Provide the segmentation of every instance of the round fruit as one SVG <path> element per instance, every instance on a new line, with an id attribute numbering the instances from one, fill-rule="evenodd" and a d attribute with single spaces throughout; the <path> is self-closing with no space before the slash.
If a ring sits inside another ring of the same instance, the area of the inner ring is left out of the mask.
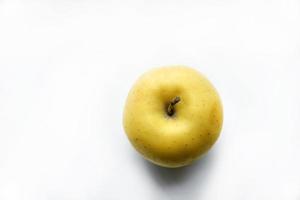
<path id="1" fill-rule="evenodd" d="M 123 121 L 123 125 L 126 133 L 131 143 L 140 154 L 148 160 L 158 165 L 166 167 L 181 167 L 189 164 L 208 151 L 216 141 L 219 136 L 221 130 L 223 118 L 221 101 L 217 92 L 211 83 L 201 74 L 197 71 L 191 68 L 182 66 L 171 66 L 158 68 L 151 70 L 140 77 L 129 92 L 124 110 Z"/>

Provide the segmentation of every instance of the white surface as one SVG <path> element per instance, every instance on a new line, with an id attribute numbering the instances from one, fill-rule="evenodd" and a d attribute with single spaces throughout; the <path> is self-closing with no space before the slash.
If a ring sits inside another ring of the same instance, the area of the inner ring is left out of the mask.
<path id="1" fill-rule="evenodd" d="M 184 1 L 95 1 L 38 0 L 18 1 L 0 0 L 0 200 L 96 200 L 100 199 L 163 200 L 173 199 L 238 200 L 300 200 L 300 195 L 300 36 L 300 4 L 299 0 L 249 1 L 222 0 Z M 122 111 L 127 92 L 140 74 L 153 67 L 169 64 L 183 64 L 195 67 L 209 77 L 219 91 L 224 104 L 225 120 L 221 137 L 209 154 L 197 163 L 187 168 L 172 170 L 156 167 L 143 160 L 129 144 L 122 128 Z"/>

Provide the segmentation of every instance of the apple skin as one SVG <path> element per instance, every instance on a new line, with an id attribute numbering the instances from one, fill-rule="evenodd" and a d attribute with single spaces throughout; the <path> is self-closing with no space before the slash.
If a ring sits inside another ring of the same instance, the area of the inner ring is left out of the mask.
<path id="1" fill-rule="evenodd" d="M 181 167 L 190 164 L 204 154 L 211 148 L 218 138 L 222 127 L 223 115 L 221 100 L 216 90 L 210 82 L 201 74 L 197 71 L 191 68 L 183 66 L 171 66 L 152 69 L 140 77 L 129 92 L 125 105 L 123 116 L 123 126 L 129 140 L 136 150 L 146 159 L 157 165 L 170 168 Z M 174 115 L 169 116 L 166 109 L 172 100 L 176 96 L 180 97 L 180 101 L 174 106 L 175 110 Z"/>

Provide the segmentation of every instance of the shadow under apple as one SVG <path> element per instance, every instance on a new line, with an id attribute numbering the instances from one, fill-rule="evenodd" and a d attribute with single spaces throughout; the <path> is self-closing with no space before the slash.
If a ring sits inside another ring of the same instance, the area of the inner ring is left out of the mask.
<path id="1" fill-rule="evenodd" d="M 179 168 L 165 168 L 157 166 L 149 162 L 150 161 L 143 160 L 143 164 L 147 170 L 150 177 L 154 180 L 154 184 L 156 184 L 157 188 L 161 190 L 160 193 L 166 197 L 161 199 L 187 199 L 191 200 L 193 199 L 197 199 L 201 196 L 201 192 L 204 188 L 209 186 L 206 183 L 213 168 L 214 158 L 216 153 L 214 148 L 201 158 L 197 161 L 196 161 L 191 165 Z"/>

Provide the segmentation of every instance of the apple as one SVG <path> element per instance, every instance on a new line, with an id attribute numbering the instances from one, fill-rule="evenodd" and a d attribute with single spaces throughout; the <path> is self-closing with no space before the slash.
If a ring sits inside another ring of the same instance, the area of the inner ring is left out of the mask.
<path id="1" fill-rule="evenodd" d="M 222 127 L 223 115 L 221 100 L 216 90 L 210 82 L 199 72 L 189 67 L 181 66 L 171 66 L 152 69 L 140 77 L 129 92 L 125 105 L 123 116 L 123 126 L 129 140 L 136 150 L 146 159 L 160 166 L 173 168 L 188 165 L 203 155 L 211 148 L 218 138 Z"/>

